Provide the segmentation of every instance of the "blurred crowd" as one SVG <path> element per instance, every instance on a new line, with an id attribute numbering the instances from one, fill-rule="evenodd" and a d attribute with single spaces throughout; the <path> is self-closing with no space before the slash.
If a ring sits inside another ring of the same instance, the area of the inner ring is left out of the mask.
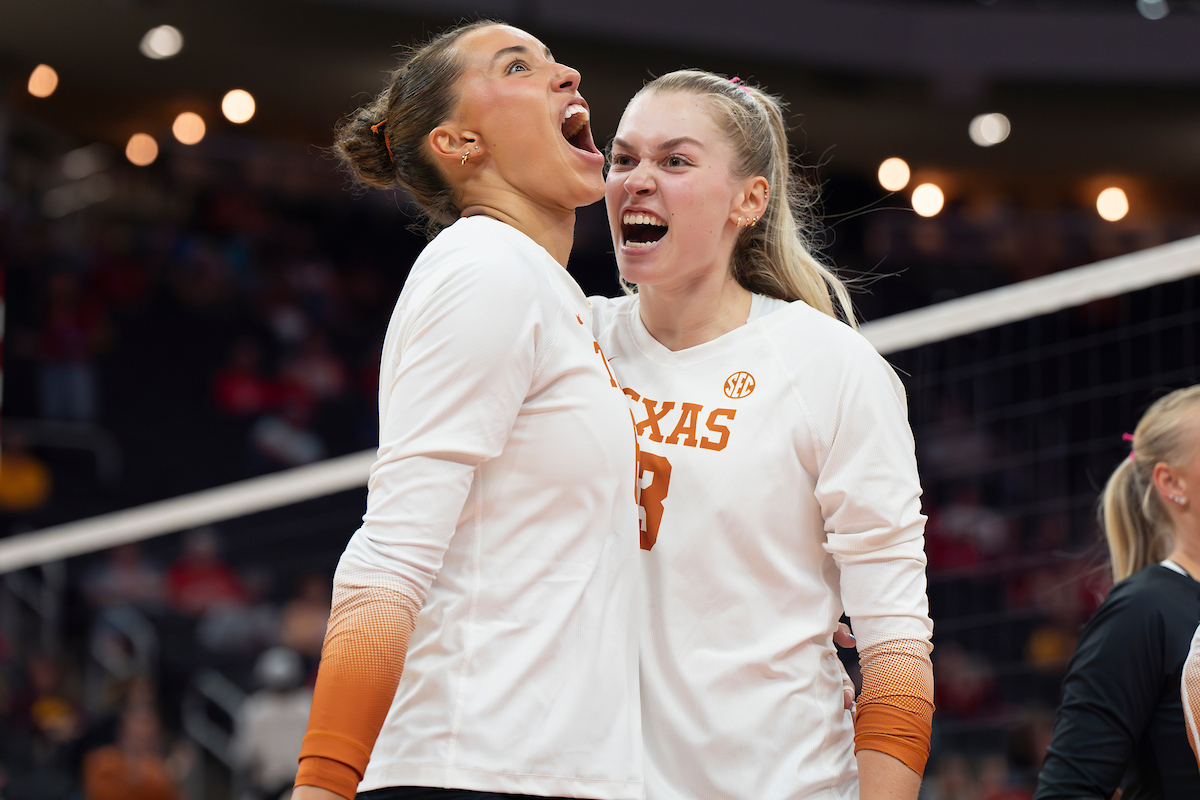
<path id="1" fill-rule="evenodd" d="M 221 160 L 167 151 L 155 167 L 138 173 L 110 159 L 113 199 L 64 215 L 42 201 L 63 183 L 62 162 L 72 144 L 41 133 L 0 144 L 0 263 L 6 283 L 3 470 L 0 474 L 0 536 L 167 497 L 375 446 L 378 357 L 392 305 L 423 239 L 406 231 L 404 208 L 382 197 L 352 201 L 326 163 L 313 185 L 298 186 L 296 175 L 313 172 L 313 154 L 281 162 L 268 144 L 224 143 Z M 217 529 L 195 530 L 160 547 L 129 545 L 72 562 L 66 594 L 65 637 L 54 646 L 0 640 L 0 798 L 204 798 L 215 750 L 227 753 L 233 791 L 241 798 L 277 798 L 290 782 L 329 606 L 329 575 L 352 524 L 314 549 L 315 573 L 233 558 Z M 1042 456 L 1020 450 L 1020 437 L 978 424 L 968 402 L 939 389 L 912 407 L 925 499 L 937 686 L 934 750 L 923 795 L 931 800 L 1019 800 L 1029 797 L 1051 728 L 1059 683 L 1079 631 L 1107 590 L 1107 573 L 1090 516 L 1095 491 L 1024 469 Z M 1031 209 L 1001 196 L 955 198 L 934 220 L 891 209 L 874 183 L 838 175 L 825 188 L 826 254 L 853 276 L 894 276 L 866 281 L 857 303 L 868 320 L 1200 232 L 1200 219 L 1176 217 L 1111 226 L 1066 205 Z M 574 272 L 589 293 L 618 290 L 602 212 L 593 208 L 580 216 Z M 196 709 L 221 719 L 232 740 L 186 727 Z M 1005 390 L 994 377 L 974 383 L 975 400 Z M 1048 455 L 1051 473 L 1087 472 Z"/>
<path id="2" fill-rule="evenodd" d="M 20 654 L 6 649 L 0 656 L 0 796 L 10 800 L 164 800 L 207 797 L 205 760 L 221 759 L 232 777 L 221 793 L 239 800 L 274 800 L 290 790 L 305 726 L 330 603 L 330 578 L 321 574 L 300 574 L 282 601 L 222 558 L 218 530 L 204 527 L 183 535 L 179 555 L 165 567 L 146 557 L 138 545 L 125 545 L 109 551 L 84 572 L 78 587 L 88 606 L 81 641 Z M 230 738 L 224 748 L 202 731 L 222 728 L 205 703 L 220 701 Z M 225 697 L 204 693 L 196 674 L 220 675 L 226 682 Z"/>

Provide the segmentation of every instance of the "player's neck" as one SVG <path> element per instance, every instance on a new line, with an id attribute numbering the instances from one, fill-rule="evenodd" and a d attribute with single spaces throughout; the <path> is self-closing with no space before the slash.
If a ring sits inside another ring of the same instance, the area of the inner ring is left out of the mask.
<path id="1" fill-rule="evenodd" d="M 731 278 L 679 287 L 651 286 L 639 287 L 640 316 L 643 324 L 654 339 L 671 351 L 679 351 L 708 342 L 746 324 L 751 308 L 752 294 Z"/>
<path id="2" fill-rule="evenodd" d="M 1189 538 L 1178 537 L 1174 548 L 1168 559 L 1179 565 L 1195 580 L 1200 581 L 1200 545 Z"/>

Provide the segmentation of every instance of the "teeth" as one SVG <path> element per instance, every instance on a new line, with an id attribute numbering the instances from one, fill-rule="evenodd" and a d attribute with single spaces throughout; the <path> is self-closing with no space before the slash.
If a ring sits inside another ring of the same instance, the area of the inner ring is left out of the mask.
<path id="1" fill-rule="evenodd" d="M 647 225 L 663 227 L 668 227 L 667 224 L 656 217 L 644 214 L 630 212 L 626 212 L 623 216 L 623 223 L 629 225 Z"/>
<path id="2" fill-rule="evenodd" d="M 657 242 L 642 242 L 626 241 L 625 246 L 629 248 L 640 249 L 649 248 L 659 243 Z"/>
<path id="3" fill-rule="evenodd" d="M 563 133 L 564 137 L 569 139 L 580 131 L 590 118 L 588 111 L 585 107 L 579 104 L 571 104 L 564 110 L 563 127 Z"/>

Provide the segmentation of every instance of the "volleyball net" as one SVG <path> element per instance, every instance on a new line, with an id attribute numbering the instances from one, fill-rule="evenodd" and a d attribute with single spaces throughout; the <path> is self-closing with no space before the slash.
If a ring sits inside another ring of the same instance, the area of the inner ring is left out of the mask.
<path id="1" fill-rule="evenodd" d="M 1080 624 L 1106 590 L 1106 559 L 1093 514 L 1099 489 L 1129 447 L 1122 439 L 1148 405 L 1168 391 L 1200 381 L 1200 236 L 864 324 L 862 332 L 896 368 L 906 386 L 925 495 L 931 610 L 935 625 L 939 736 L 975 753 L 1010 749 L 1014 730 L 1046 723 Z M 74 574 L 87 593 L 104 581 L 88 579 L 110 560 L 114 548 L 142 541 L 150 560 L 165 564 L 192 546 L 179 537 L 198 528 L 221 539 L 226 557 L 242 570 L 280 582 L 313 571 L 331 575 L 338 556 L 359 522 L 373 450 L 150 504 L 0 540 L 0 572 L 8 589 L 34 607 L 44 598 L 41 618 L 47 630 L 62 623 L 63 608 L 47 599 Z M 253 623 L 246 615 L 210 630 L 212 641 L 237 641 Z M 166 663 L 172 656 L 168 633 L 158 632 Z M 127 643 L 137 639 L 136 625 L 120 635 Z M 181 649 L 176 667 L 188 668 Z"/>
<path id="2" fill-rule="evenodd" d="M 955 436 L 953 425 L 961 425 L 968 439 L 986 436 L 998 442 L 984 459 L 954 467 L 950 473 L 986 475 L 1042 465 L 1053 453 L 1072 458 L 1086 451 L 1106 456 L 1120 446 L 1108 438 L 1131 426 L 1153 391 L 1196 381 L 1196 275 L 1200 273 L 1200 237 L 1195 237 L 863 324 L 862 332 L 899 370 L 909 393 L 911 421 L 919 436 L 936 448 Z M 365 486 L 374 451 L 363 452 L 138 507 L 0 539 L 0 574 L 188 529 L 244 517 Z M 922 465 L 923 480 L 936 486 L 942 478 L 942 456 L 926 453 Z"/>

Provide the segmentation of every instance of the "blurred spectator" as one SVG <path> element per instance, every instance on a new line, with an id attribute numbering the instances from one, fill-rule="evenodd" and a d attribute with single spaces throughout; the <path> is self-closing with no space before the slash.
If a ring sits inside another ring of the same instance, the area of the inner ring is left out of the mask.
<path id="1" fill-rule="evenodd" d="M 254 339 L 247 337 L 236 341 L 229 362 L 216 377 L 213 387 L 214 398 L 219 409 L 229 416 L 240 418 L 253 417 L 277 407 L 282 398 L 282 389 L 276 382 L 268 378 L 261 370 L 261 348 Z"/>
<path id="2" fill-rule="evenodd" d="M 98 389 L 93 357 L 100 349 L 106 337 L 106 326 L 99 308 L 83 299 L 78 279 L 67 272 L 56 272 L 47 281 L 47 304 L 40 334 L 41 380 L 41 415 L 49 420 L 90 421 L 96 418 L 98 411 Z"/>
<path id="3" fill-rule="evenodd" d="M 976 800 L 970 764 L 964 756 L 957 754 L 947 754 L 938 759 L 936 771 L 932 780 L 926 779 L 922 787 L 922 800 Z"/>
<path id="4" fill-rule="evenodd" d="M 82 714 L 67 686 L 65 666 L 62 660 L 45 654 L 35 653 L 26 660 L 26 685 L 13 695 L 8 724 L 0 725 L 0 750 L 6 781 L 3 797 L 33 800 L 66 800 L 74 787 L 73 748 L 82 731 Z"/>
<path id="5" fill-rule="evenodd" d="M 941 715 L 962 719 L 970 719 L 993 713 L 998 709 L 995 681 L 990 667 L 984 659 L 969 653 L 956 643 L 951 642 L 940 646 L 935 650 L 935 681 L 936 707 Z"/>
<path id="6" fill-rule="evenodd" d="M 176 800 L 179 795 L 163 756 L 164 742 L 159 718 L 153 709 L 144 705 L 134 705 L 127 709 L 121 720 L 117 742 L 92 751 L 85 756 L 83 771 L 84 800 Z"/>
<path id="7" fill-rule="evenodd" d="M 262 688 L 247 699 L 237 714 L 232 750 L 237 760 L 237 767 L 244 772 L 252 796 L 257 800 L 274 800 L 290 787 L 295 778 L 302 740 L 305 733 L 312 701 L 312 689 L 299 686 L 304 676 L 302 660 L 297 653 L 285 647 L 274 647 L 263 653 L 255 666 L 255 678 Z"/>
<path id="8" fill-rule="evenodd" d="M 347 370 L 329 347 L 324 335 L 313 331 L 306 339 L 302 347 L 282 368 L 283 378 L 300 394 L 300 398 L 318 402 L 341 397 L 346 391 L 348 383 Z"/>
<path id="9" fill-rule="evenodd" d="M 163 575 L 162 570 L 144 561 L 140 547 L 136 542 L 109 549 L 105 562 L 89 571 L 83 579 L 83 590 L 88 601 L 95 609 L 127 604 L 144 609 L 156 609 L 163 601 Z"/>
<path id="10" fill-rule="evenodd" d="M 1034 786 L 1052 737 L 1055 718 L 1052 708 L 1033 705 L 1023 709 L 1016 724 L 1011 728 L 1008 748 L 1010 765 L 1019 776 L 1022 784 L 1029 786 Z"/>
<path id="11" fill-rule="evenodd" d="M 280 643 L 311 659 L 319 658 L 325 635 L 330 609 L 330 587 L 328 579 L 319 574 L 309 574 L 301 577 L 297 582 L 295 594 L 285 605 L 282 612 L 280 631 Z"/>
<path id="12" fill-rule="evenodd" d="M 325 447 L 320 438 L 309 429 L 313 409 L 309 403 L 293 399 L 287 403 L 280 414 L 262 417 L 251 429 L 251 441 L 258 468 L 271 469 L 304 465 L 324 458 L 326 453 Z"/>
<path id="13" fill-rule="evenodd" d="M 184 541 L 184 551 L 180 558 L 170 565 L 166 579 L 167 598 L 173 609 L 188 616 L 199 616 L 216 607 L 245 604 L 247 592 L 239 576 L 219 558 L 219 541 L 215 527 L 204 527 L 189 532 Z"/>
<path id="14" fill-rule="evenodd" d="M 1008 762 L 1004 755 L 994 755 L 986 756 L 980 766 L 977 792 L 976 797 L 980 800 L 1032 800 L 1032 791 L 1026 788 L 1014 785 L 1011 776 Z"/>
<path id="15" fill-rule="evenodd" d="M 47 501 L 52 488 L 52 475 L 46 464 L 29 450 L 24 439 L 18 435 L 6 434 L 0 459 L 0 512 L 26 512 L 38 509 Z"/>
<path id="16" fill-rule="evenodd" d="M 1010 538 L 1008 522 L 1000 513 L 982 504 L 978 487 L 973 481 L 959 483 L 954 492 L 952 502 L 941 510 L 939 516 L 939 532 L 950 540 L 972 544 L 984 558 L 1000 555 L 1009 550 Z"/>
<path id="17" fill-rule="evenodd" d="M 67 688 L 65 665 L 60 658 L 45 653 L 33 653 L 26 660 L 27 685 L 13 698 L 11 715 L 15 724 L 45 741 L 56 744 L 67 743 L 77 738 L 81 731 L 82 714 Z"/>
<path id="18" fill-rule="evenodd" d="M 1047 619 L 1034 630 L 1025 647 L 1026 660 L 1036 671 L 1058 675 L 1065 674 L 1066 666 L 1077 645 L 1079 631 L 1084 620 L 1085 609 L 1078 575 L 1065 570 L 1041 569 L 1035 575 L 1032 582 L 1035 602 L 1047 615 Z"/>

